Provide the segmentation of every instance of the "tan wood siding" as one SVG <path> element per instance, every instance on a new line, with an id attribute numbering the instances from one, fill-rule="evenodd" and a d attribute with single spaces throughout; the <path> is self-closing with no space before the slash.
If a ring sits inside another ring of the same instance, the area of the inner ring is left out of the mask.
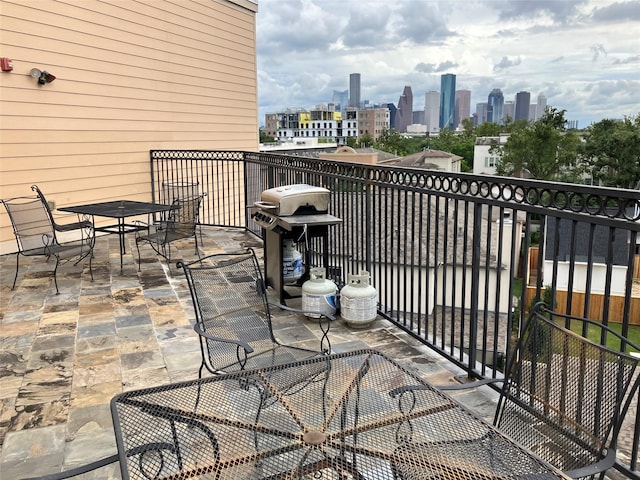
<path id="1" fill-rule="evenodd" d="M 13 59 L 13 72 L 0 72 L 0 155 L 0 198 L 31 194 L 29 186 L 35 183 L 59 206 L 122 198 L 150 200 L 149 149 L 211 149 L 256 151 L 258 147 L 255 17 L 257 5 L 246 0 L 114 0 L 97 2 L 93 0 L 1 0 L 0 19 L 1 55 Z M 0 214 L 0 254 L 15 250 L 9 220 L 2 208 Z M 28 73 L 33 68 L 47 70 L 57 77 L 54 82 L 40 86 Z"/>

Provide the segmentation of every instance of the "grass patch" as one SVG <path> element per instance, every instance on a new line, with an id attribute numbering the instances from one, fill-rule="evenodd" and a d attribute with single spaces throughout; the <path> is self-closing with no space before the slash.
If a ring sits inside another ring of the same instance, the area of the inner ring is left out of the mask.
<path id="1" fill-rule="evenodd" d="M 640 345 L 640 326 L 629 325 L 627 339 L 636 345 Z M 587 338 L 593 342 L 599 344 L 601 343 L 601 329 L 596 326 L 588 325 Z M 621 350 L 621 343 L 619 339 L 608 334 L 606 341 L 606 346 L 613 350 Z M 607 326 L 617 333 L 622 334 L 622 325 L 617 323 L 611 323 Z M 571 330 L 581 335 L 583 334 L 580 326 L 572 325 Z M 638 350 L 632 348 L 627 344 L 626 352 L 638 352 Z"/>

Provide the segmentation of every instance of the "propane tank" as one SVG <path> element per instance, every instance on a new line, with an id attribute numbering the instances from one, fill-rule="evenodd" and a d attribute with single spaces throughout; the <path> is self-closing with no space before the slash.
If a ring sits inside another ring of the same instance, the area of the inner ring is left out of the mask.
<path id="1" fill-rule="evenodd" d="M 300 279 L 303 273 L 302 256 L 300 252 L 295 247 L 293 240 L 289 239 L 284 239 L 282 244 L 283 248 L 282 264 L 283 272 L 283 283 L 288 284 L 295 282 Z"/>
<path id="2" fill-rule="evenodd" d="M 315 267 L 309 269 L 310 279 L 304 282 L 302 286 L 302 310 L 318 312 L 333 315 L 336 311 L 336 302 L 337 288 L 334 282 L 325 278 L 327 273 L 324 268 Z M 319 314 L 304 313 L 308 318 L 320 318 Z"/>
<path id="3" fill-rule="evenodd" d="M 370 283 L 369 272 L 362 270 L 359 275 L 349 275 L 349 281 L 342 289 L 340 293 L 340 300 L 341 316 L 349 326 L 359 328 L 368 326 L 377 317 L 377 293 L 375 288 Z"/>

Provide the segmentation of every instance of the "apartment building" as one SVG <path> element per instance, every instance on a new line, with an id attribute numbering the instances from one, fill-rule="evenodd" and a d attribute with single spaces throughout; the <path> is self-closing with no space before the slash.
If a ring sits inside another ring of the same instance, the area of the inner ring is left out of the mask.
<path id="1" fill-rule="evenodd" d="M 156 149 L 205 149 L 258 151 L 256 40 L 257 2 L 246 0 L 219 0 L 183 2 L 140 2 L 133 0 L 113 2 L 61 2 L 53 0 L 3 0 L 0 12 L 0 37 L 2 41 L 2 57 L 11 60 L 12 68 L 0 72 L 0 96 L 2 160 L 0 164 L 0 199 L 31 194 L 30 185 L 37 184 L 58 207 L 95 201 L 105 201 L 123 198 L 146 201 L 151 199 L 149 151 Z M 16 246 L 9 219 L 4 209 L 0 209 L 0 254 L 15 251 Z M 40 82 L 42 71 L 47 73 Z"/>

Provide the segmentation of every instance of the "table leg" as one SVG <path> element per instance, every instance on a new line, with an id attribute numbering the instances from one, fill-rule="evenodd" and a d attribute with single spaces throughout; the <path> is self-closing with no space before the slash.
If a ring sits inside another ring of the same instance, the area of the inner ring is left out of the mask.
<path id="1" fill-rule="evenodd" d="M 118 231 L 120 247 L 120 263 L 121 275 L 123 270 L 123 256 L 126 252 L 125 245 L 125 218 L 121 216 L 118 220 Z"/>

